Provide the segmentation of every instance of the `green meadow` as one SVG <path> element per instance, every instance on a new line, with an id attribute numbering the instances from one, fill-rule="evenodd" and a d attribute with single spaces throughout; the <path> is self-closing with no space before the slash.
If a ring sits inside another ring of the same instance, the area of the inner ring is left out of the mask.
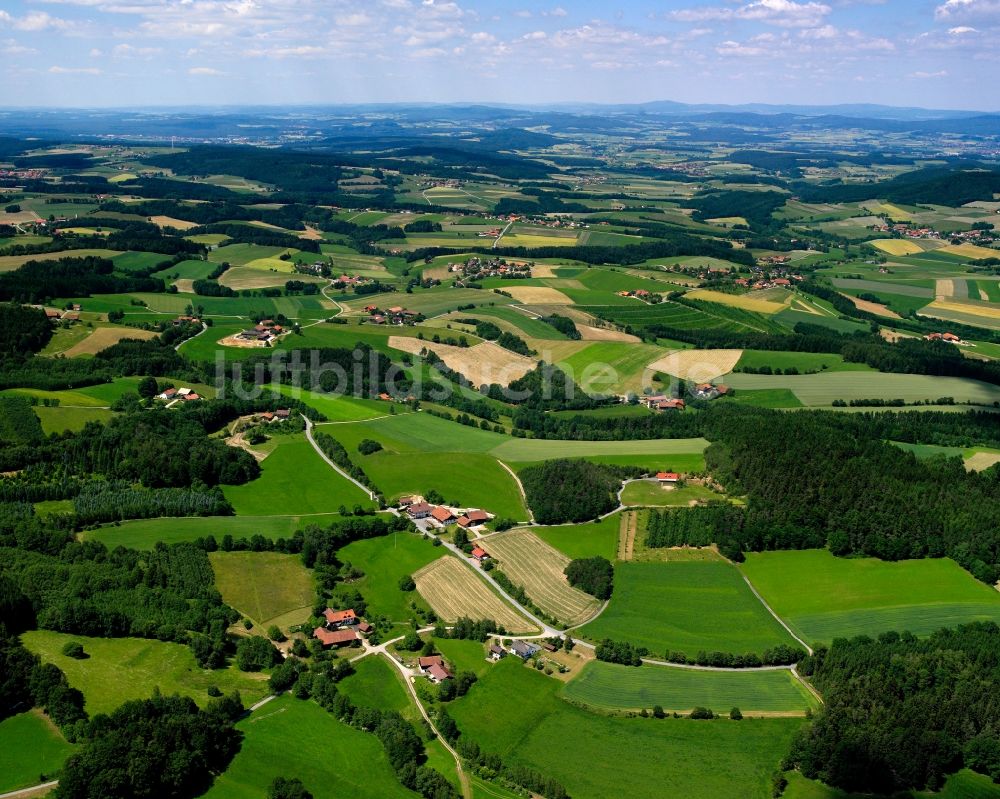
<path id="1" fill-rule="evenodd" d="M 244 516 L 160 518 L 126 521 L 81 533 L 81 538 L 101 541 L 110 549 L 119 546 L 137 549 L 151 549 L 159 541 L 169 544 L 194 540 L 212 535 L 219 542 L 227 533 L 237 539 L 260 535 L 271 540 L 291 537 L 293 533 L 309 524 L 326 526 L 340 518 L 336 513 L 312 515 Z"/>
<path id="2" fill-rule="evenodd" d="M 308 619 L 315 600 L 314 580 L 311 572 L 303 566 L 299 555 L 268 552 L 217 552 L 209 553 L 216 586 L 226 603 L 253 621 L 259 627 L 258 633 L 263 635 L 268 625 L 275 624 L 283 629 Z"/>
<path id="3" fill-rule="evenodd" d="M 278 446 L 261 464 L 261 476 L 245 485 L 224 487 L 224 493 L 239 515 L 263 516 L 271 514 L 282 515 L 336 512 L 342 504 L 350 510 L 356 503 L 369 508 L 372 504 L 366 493 L 333 470 L 315 451 L 304 436 L 281 440 Z"/>
<path id="4" fill-rule="evenodd" d="M 6 718 L 0 722 L 0 792 L 12 791 L 34 785 L 51 778 L 60 770 L 65 760 L 77 748 L 67 742 L 53 722 L 39 710 L 36 709 Z"/>
<path id="5" fill-rule="evenodd" d="M 863 634 L 874 635 L 887 630 L 909 631 L 918 635 L 925 635 L 939 628 L 980 620 L 1000 621 L 1000 593 L 977 580 L 949 558 L 889 562 L 868 558 L 835 558 L 827 549 L 757 553 L 750 553 L 741 568 L 771 607 L 807 642 L 824 641 Z"/>
<path id="6" fill-rule="evenodd" d="M 60 434 L 67 431 L 77 432 L 85 427 L 87 423 L 93 422 L 107 423 L 113 416 L 113 412 L 107 409 L 99 408 L 51 407 L 36 406 L 32 408 L 39 419 L 44 434 Z"/>
<path id="7" fill-rule="evenodd" d="M 569 700 L 603 710 L 637 711 L 659 705 L 668 711 L 686 712 L 696 707 L 707 707 L 720 714 L 728 713 L 730 708 L 739 707 L 744 714 L 759 713 L 793 713 L 816 707 L 817 703 L 805 687 L 787 670 L 759 671 L 705 671 L 645 665 L 638 668 L 592 660 L 573 680 L 566 684 L 563 695 Z"/>
<path id="8" fill-rule="evenodd" d="M 833 372 L 848 371 L 874 372 L 872 368 L 864 364 L 845 362 L 842 356 L 836 354 L 755 350 L 744 350 L 737 364 L 737 370 L 747 367 L 754 368 L 766 367 L 783 370 L 793 368 L 802 373 L 809 371 Z"/>
<path id="9" fill-rule="evenodd" d="M 244 735 L 240 750 L 226 771 L 217 778 L 212 788 L 204 795 L 206 799 L 244 799 L 264 796 L 275 777 L 297 777 L 316 799 L 401 799 L 418 796 L 399 784 L 377 737 L 344 724 L 314 703 L 285 696 L 272 700 L 236 725 Z"/>
<path id="10" fill-rule="evenodd" d="M 574 525 L 542 526 L 530 528 L 532 532 L 571 559 L 601 556 L 613 561 L 617 553 L 621 515 L 615 514 L 598 521 Z"/>
<path id="11" fill-rule="evenodd" d="M 683 652 L 692 658 L 701 650 L 737 653 L 760 652 L 780 644 L 794 645 L 794 641 L 753 595 L 736 569 L 726 562 L 624 562 L 615 564 L 614 590 L 610 604 L 602 614 L 579 630 L 580 635 L 594 641 L 607 638 L 628 642 L 648 648 L 654 657 L 662 657 L 668 652 Z"/>
<path id="12" fill-rule="evenodd" d="M 400 579 L 417 571 L 424 566 L 443 555 L 444 550 L 418 535 L 410 533 L 398 533 L 390 536 L 374 538 L 353 542 L 338 551 L 338 559 L 343 563 L 350 564 L 363 572 L 364 576 L 351 582 L 351 587 L 359 590 L 367 603 L 369 616 L 384 616 L 394 622 L 405 622 L 415 616 L 409 602 L 416 602 L 419 607 L 427 608 L 426 604 L 416 591 L 405 593 L 399 589 Z"/>
<path id="13" fill-rule="evenodd" d="M 899 799 L 1000 799 L 1000 786 L 993 782 L 989 777 L 964 769 L 950 776 L 940 792 L 904 792 L 895 796 Z M 863 795 L 845 792 L 817 781 L 809 780 L 797 772 L 790 772 L 786 774 L 788 785 L 783 795 L 784 799 L 874 799 L 868 794 Z"/>
<path id="14" fill-rule="evenodd" d="M 238 689 L 246 704 L 251 704 L 269 693 L 265 675 L 244 673 L 233 667 L 217 670 L 206 670 L 199 668 L 190 649 L 185 645 L 146 639 L 126 638 L 106 639 L 37 630 L 23 633 L 21 639 L 27 648 L 41 656 L 44 661 L 54 663 L 66 674 L 69 684 L 83 693 L 86 701 L 85 708 L 89 714 L 109 713 L 126 700 L 148 698 L 157 687 L 164 694 L 178 693 L 192 697 L 202 707 L 210 700 L 206 689 L 215 685 L 226 694 Z M 62 647 L 69 641 L 81 642 L 88 657 L 82 661 L 62 655 Z"/>
<path id="15" fill-rule="evenodd" d="M 449 710 L 462 732 L 477 741 L 483 749 L 530 766 L 559 780 L 574 799 L 605 799 L 611 796 L 681 796 L 699 799 L 765 799 L 771 796 L 770 776 L 784 756 L 801 721 L 796 719 L 746 719 L 742 722 L 610 717 L 587 711 L 559 699 L 560 683 L 508 657 L 490 670 L 463 698 L 453 702 Z"/>
<path id="16" fill-rule="evenodd" d="M 402 678 L 397 669 L 387 661 L 385 657 L 376 655 L 365 657 L 356 663 L 354 672 L 338 684 L 338 691 L 346 695 L 356 706 L 361 707 L 395 711 L 414 722 L 419 722 L 420 715 L 407 690 L 401 682 Z"/>

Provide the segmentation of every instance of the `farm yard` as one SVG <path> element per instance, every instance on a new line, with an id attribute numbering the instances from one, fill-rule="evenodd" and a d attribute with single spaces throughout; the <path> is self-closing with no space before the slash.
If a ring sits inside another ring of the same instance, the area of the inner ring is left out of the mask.
<path id="1" fill-rule="evenodd" d="M 574 626 L 582 623 L 595 614 L 601 603 L 597 599 L 570 585 L 563 572 L 571 560 L 536 536 L 531 530 L 521 529 L 490 536 L 481 543 L 497 562 L 497 566 L 514 584 L 522 586 L 533 602 L 545 612 L 567 626 Z"/>
<path id="2" fill-rule="evenodd" d="M 836 638 L 865 634 L 874 635 L 887 630 L 908 630 L 916 635 L 926 635 L 940 628 L 981 620 L 1000 621 L 1000 593 L 978 581 L 949 558 L 889 562 L 868 558 L 837 558 L 825 550 L 750 553 L 741 569 L 776 613 L 807 642 L 829 642 Z"/>
<path id="3" fill-rule="evenodd" d="M 512 633 L 533 631 L 533 625 L 487 586 L 484 581 L 456 558 L 451 556 L 438 559 L 413 574 L 418 591 L 442 620 L 452 622 L 461 617 L 476 619 L 492 619 Z"/>
<path id="4" fill-rule="evenodd" d="M 682 652 L 693 658 L 699 652 L 761 653 L 766 649 L 780 645 L 795 646 L 795 642 L 753 595 L 735 568 L 723 561 L 705 562 L 621 562 L 615 565 L 615 589 L 609 605 L 601 615 L 578 630 L 580 636 L 596 642 L 606 639 L 625 641 L 648 649 L 654 657 L 662 658 L 671 652 Z"/>
<path id="5" fill-rule="evenodd" d="M 566 684 L 563 695 L 568 700 L 601 710 L 612 711 L 638 711 L 658 705 L 668 712 L 689 713 L 694 707 L 708 707 L 721 715 L 738 706 L 744 715 L 804 715 L 806 710 L 818 708 L 816 700 L 789 670 L 753 671 L 701 671 L 662 666 L 645 665 L 637 668 L 593 660 L 573 679 Z"/>

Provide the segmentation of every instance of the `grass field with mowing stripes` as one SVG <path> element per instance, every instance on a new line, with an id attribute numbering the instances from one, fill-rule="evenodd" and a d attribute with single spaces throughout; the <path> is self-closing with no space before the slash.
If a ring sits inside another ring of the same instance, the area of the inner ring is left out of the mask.
<path id="1" fill-rule="evenodd" d="M 548 614 L 568 626 L 579 624 L 594 614 L 601 603 L 596 598 L 570 585 L 563 572 L 571 560 L 535 535 L 531 530 L 521 529 L 489 537 L 484 544 L 490 555 L 498 561 L 498 568 L 516 584 L 521 585 L 534 603 Z"/>
<path id="2" fill-rule="evenodd" d="M 868 558 L 836 558 L 826 550 L 750 553 L 741 568 L 771 607 L 807 642 L 824 641 L 863 634 L 874 635 L 887 630 L 908 631 L 924 636 L 939 628 L 980 620 L 1000 621 L 1000 592 L 978 581 L 949 558 L 889 562 Z"/>
<path id="3" fill-rule="evenodd" d="M 419 592 L 442 620 L 452 622 L 463 616 L 475 619 L 492 619 L 512 632 L 526 632 L 533 628 L 532 624 L 497 594 L 492 591 L 480 577 L 472 573 L 470 568 L 449 555 L 436 560 L 413 575 Z"/>
<path id="4" fill-rule="evenodd" d="M 702 671 L 656 666 L 632 667 L 592 660 L 565 688 L 564 695 L 567 699 L 605 710 L 639 710 L 659 705 L 668 711 L 687 712 L 696 707 L 707 707 L 720 714 L 726 713 L 733 707 L 739 707 L 745 715 L 756 713 L 804 713 L 807 708 L 815 708 L 818 704 L 808 691 L 788 670 L 728 672 Z"/>
<path id="5" fill-rule="evenodd" d="M 692 658 L 701 650 L 739 653 L 760 652 L 780 644 L 795 645 L 794 641 L 754 596 L 734 567 L 724 562 L 627 562 L 615 564 L 614 591 L 610 604 L 600 616 L 580 629 L 580 635 L 596 642 L 606 638 L 628 642 L 648 648 L 654 657 L 662 657 L 668 652 L 683 652 Z"/>

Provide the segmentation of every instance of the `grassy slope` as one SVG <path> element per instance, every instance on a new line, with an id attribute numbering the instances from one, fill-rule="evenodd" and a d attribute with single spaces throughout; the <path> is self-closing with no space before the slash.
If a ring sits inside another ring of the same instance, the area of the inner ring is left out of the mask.
<path id="1" fill-rule="evenodd" d="M 748 719 L 739 723 L 724 720 L 709 722 L 603 717 L 572 706 L 556 697 L 561 684 L 508 658 L 497 665 L 471 689 L 466 697 L 453 703 L 450 711 L 462 731 L 478 741 L 485 751 L 494 751 L 553 776 L 565 785 L 573 799 L 603 799 L 610 796 L 677 796 L 719 799 L 763 799 L 770 796 L 770 775 L 787 751 L 792 735 L 802 722 L 792 719 Z"/>
<path id="2" fill-rule="evenodd" d="M 283 696 L 273 701 L 238 724 L 245 736 L 240 751 L 225 772 L 205 795 L 206 799 L 241 799 L 264 796 L 276 776 L 298 777 L 316 799 L 383 799 L 387 797 L 413 797 L 417 796 L 399 785 L 378 739 L 373 735 L 348 727 L 314 703 Z"/>
<path id="3" fill-rule="evenodd" d="M 981 619 L 1000 621 L 1000 593 L 979 582 L 949 559 L 929 559 L 912 561 L 888 562 L 868 558 L 846 559 L 836 558 L 824 549 L 794 552 L 751 553 L 742 568 L 770 606 L 808 641 L 829 641 L 836 637 L 907 629 L 916 634 L 926 634 L 938 628 Z"/>
<path id="4" fill-rule="evenodd" d="M 576 525 L 544 527 L 533 527 L 531 531 L 572 559 L 599 555 L 613 561 L 616 556 L 619 536 L 620 515 L 616 514 L 600 521 Z"/>
<path id="5" fill-rule="evenodd" d="M 734 706 L 739 707 L 744 713 L 805 711 L 806 707 L 815 707 L 815 702 L 801 684 L 787 671 L 741 672 L 713 672 L 651 666 L 636 668 L 592 660 L 563 690 L 568 699 L 598 708 L 612 710 L 632 710 L 649 709 L 658 704 L 668 710 L 683 712 L 698 706 L 711 708 L 717 713 L 724 713 Z"/>
<path id="6" fill-rule="evenodd" d="M 713 562 L 644 563 L 629 562 L 616 564 L 614 593 L 608 608 L 596 619 L 579 630 L 582 635 L 594 640 L 606 638 L 628 641 L 648 648 L 654 655 L 662 656 L 668 651 L 681 651 L 692 657 L 702 650 L 742 653 L 757 652 L 779 644 L 795 643 L 752 594 L 736 570 L 727 563 Z"/>
<path id="7" fill-rule="evenodd" d="M 870 367 L 864 364 L 851 363 L 845 362 L 841 355 L 819 353 L 749 350 L 745 350 L 736 367 L 749 367 L 758 368 L 764 366 L 785 369 L 793 367 L 802 372 L 814 370 L 835 372 L 840 371 L 875 371 Z"/>
<path id="8" fill-rule="evenodd" d="M 163 518 L 129 521 L 84 532 L 82 538 L 102 541 L 111 549 L 118 545 L 138 549 L 150 549 L 159 541 L 170 543 L 195 540 L 200 537 L 213 536 L 220 542 L 224 535 L 230 534 L 237 539 L 259 534 L 269 539 L 288 538 L 297 530 L 308 524 L 328 525 L 340 517 L 335 513 L 310 516 L 256 516 Z"/>
<path id="9" fill-rule="evenodd" d="M 60 769 L 66 758 L 74 751 L 75 747 L 68 743 L 50 720 L 37 709 L 7 718 L 0 722 L 0 792 L 6 792 L 37 784 L 43 776 L 47 777 Z"/>
<path id="10" fill-rule="evenodd" d="M 258 479 L 241 486 L 227 486 L 223 490 L 239 515 L 273 515 L 336 512 L 341 504 L 350 508 L 357 504 L 371 506 L 366 494 L 340 476 L 322 460 L 302 436 L 282 441 L 276 450 L 261 463 L 262 473 Z"/>
<path id="11" fill-rule="evenodd" d="M 266 626 L 273 621 L 284 627 L 305 621 L 309 616 L 315 596 L 312 574 L 302 565 L 300 556 L 266 552 L 213 552 L 209 554 L 215 577 L 216 585 L 226 603 L 254 621 L 259 626 Z M 296 618 L 282 618 L 279 623 L 278 617 L 289 617 L 289 613 Z"/>
<path id="12" fill-rule="evenodd" d="M 92 715 L 99 712 L 110 712 L 127 699 L 148 698 L 157 686 L 165 694 L 179 693 L 190 696 L 201 705 L 208 703 L 207 687 L 214 685 L 226 693 L 239 689 L 245 703 L 249 704 L 268 694 L 266 679 L 231 668 L 213 671 L 200 669 L 188 647 L 179 644 L 134 638 L 114 639 L 95 638 L 44 631 L 28 631 L 21 636 L 25 646 L 64 671 L 70 684 L 84 693 L 87 711 Z M 90 658 L 77 660 L 61 655 L 62 646 L 69 641 L 80 641 Z"/>
<path id="13" fill-rule="evenodd" d="M 364 577 L 351 583 L 351 587 L 360 591 L 368 604 L 370 616 L 383 615 L 396 622 L 405 622 L 414 615 L 409 607 L 410 601 L 416 601 L 420 606 L 427 607 L 417 592 L 403 593 L 399 588 L 399 582 L 402 577 L 413 573 L 443 554 L 444 550 L 434 546 L 417 535 L 402 533 L 394 536 L 376 538 L 354 542 L 338 551 L 338 558 L 344 563 L 349 563 L 364 572 Z"/>

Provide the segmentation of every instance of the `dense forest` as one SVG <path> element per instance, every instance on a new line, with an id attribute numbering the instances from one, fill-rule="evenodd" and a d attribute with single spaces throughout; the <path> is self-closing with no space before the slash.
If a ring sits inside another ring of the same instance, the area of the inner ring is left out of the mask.
<path id="1" fill-rule="evenodd" d="M 835 640 L 829 649 L 821 649 L 799 665 L 823 694 L 826 702 L 813 724 L 802 729 L 788 760 L 806 775 L 848 791 L 889 793 L 910 789 L 940 790 L 946 776 L 965 766 L 1000 781 L 1000 711 L 995 700 L 1000 693 L 1000 630 L 995 623 L 976 623 L 937 632 L 923 640 L 906 633 L 887 632 L 874 639 L 866 636 Z"/>
<path id="2" fill-rule="evenodd" d="M 518 474 L 525 490 L 527 501 L 533 512 L 536 521 L 542 524 L 554 524 L 592 520 L 617 508 L 619 504 L 617 494 L 624 477 L 633 475 L 640 471 L 634 468 L 600 465 L 581 460 L 560 459 L 547 461 L 524 469 Z"/>

